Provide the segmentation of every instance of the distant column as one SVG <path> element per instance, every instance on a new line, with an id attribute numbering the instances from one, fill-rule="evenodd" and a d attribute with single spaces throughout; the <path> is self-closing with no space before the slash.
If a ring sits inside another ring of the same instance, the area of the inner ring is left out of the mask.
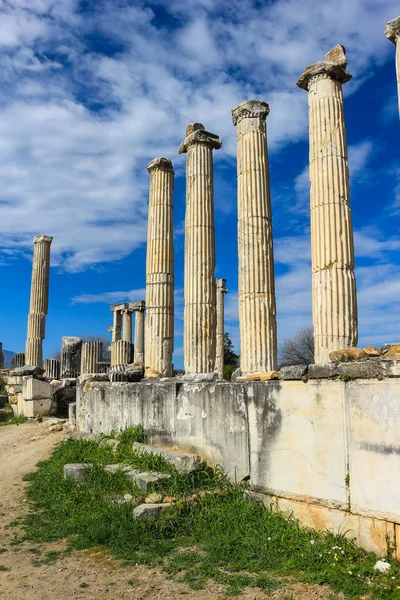
<path id="1" fill-rule="evenodd" d="M 132 343 L 132 312 L 128 310 L 124 310 L 122 314 L 123 314 L 123 330 L 122 339 L 127 342 Z"/>
<path id="2" fill-rule="evenodd" d="M 218 136 L 205 130 L 203 124 L 195 123 L 187 127 L 186 136 L 179 149 L 179 153 L 187 153 L 186 174 L 185 252 L 184 283 L 185 306 L 184 311 L 184 365 L 186 374 L 209 373 L 214 371 L 216 351 L 216 294 L 214 273 L 215 269 L 214 191 L 213 178 L 213 150 L 221 148 L 222 142 Z"/>
<path id="3" fill-rule="evenodd" d="M 110 310 L 113 310 L 113 318 L 112 339 L 112 343 L 121 339 L 122 314 L 121 310 L 115 309 L 114 311 L 112 306 Z"/>
<path id="4" fill-rule="evenodd" d="M 144 321 L 145 301 L 140 301 L 138 302 L 132 303 L 129 305 L 134 307 L 135 317 L 135 325 L 134 348 L 134 363 L 140 363 L 144 364 L 144 355 L 145 351 L 144 342 Z"/>
<path id="5" fill-rule="evenodd" d="M 352 76 L 346 72 L 347 63 L 344 46 L 338 45 L 327 53 L 324 60 L 307 67 L 296 85 L 308 91 L 309 111 L 310 161 L 311 252 L 312 256 L 312 291 L 315 356 L 315 363 L 328 362 L 330 351 L 356 346 L 358 339 L 356 284 L 354 272 L 354 252 L 349 183 L 348 161 L 342 87 Z"/>
<path id="6" fill-rule="evenodd" d="M 145 376 L 172 376 L 172 364 L 174 325 L 174 258 L 173 235 L 173 201 L 174 173 L 171 161 L 166 158 L 156 158 L 146 167 L 150 174 L 150 186 L 148 216 L 148 228 L 146 270 L 146 312 L 145 335 Z"/>
<path id="7" fill-rule="evenodd" d="M 266 118 L 269 113 L 269 107 L 266 102 L 247 100 L 232 110 L 233 123 L 237 127 L 238 145 L 237 149 L 238 189 L 238 250 L 240 346 L 240 369 L 245 374 L 276 370 L 277 358 L 276 304 L 275 296 L 271 203 L 266 129 Z"/>
<path id="8" fill-rule="evenodd" d="M 49 236 L 41 235 L 34 238 L 34 249 L 32 271 L 31 291 L 30 302 L 30 311 L 28 317 L 28 327 L 25 354 L 26 364 L 29 365 L 42 367 L 43 362 L 42 355 L 42 343 L 45 336 L 45 321 L 48 310 L 49 278 L 50 266 L 50 248 L 53 238 Z"/>
<path id="9" fill-rule="evenodd" d="M 398 93 L 399 113 L 400 115 L 400 15 L 394 19 L 388 22 L 385 27 L 385 36 L 396 45 L 396 65 L 397 79 Z"/>
<path id="10" fill-rule="evenodd" d="M 127 365 L 131 363 L 132 344 L 127 341 L 123 340 L 118 340 L 111 344 L 111 367 L 118 365 Z"/>
<path id="11" fill-rule="evenodd" d="M 93 374 L 97 373 L 97 364 L 101 361 L 103 352 L 103 345 L 101 341 L 87 341 L 82 343 L 81 357 L 81 361 L 80 374 Z"/>
<path id="12" fill-rule="evenodd" d="M 4 356 L 2 348 L 2 343 L 0 343 L 0 369 L 4 369 Z"/>
<path id="13" fill-rule="evenodd" d="M 226 286 L 226 279 L 216 279 L 217 314 L 216 337 L 216 353 L 215 372 L 219 374 L 220 378 L 223 379 L 224 363 L 224 297 L 228 290 Z"/>
<path id="14" fill-rule="evenodd" d="M 25 354 L 24 352 L 22 353 L 18 353 L 13 356 L 11 362 L 11 369 L 18 368 L 19 368 L 26 365 L 25 358 Z"/>
<path id="15" fill-rule="evenodd" d="M 43 366 L 45 370 L 44 375 L 44 377 L 51 379 L 60 379 L 60 360 L 56 359 L 45 359 L 44 362 Z"/>
<path id="16" fill-rule="evenodd" d="M 68 336 L 62 337 L 61 362 L 61 378 L 75 378 L 79 376 L 80 372 L 82 339 L 78 337 Z"/>

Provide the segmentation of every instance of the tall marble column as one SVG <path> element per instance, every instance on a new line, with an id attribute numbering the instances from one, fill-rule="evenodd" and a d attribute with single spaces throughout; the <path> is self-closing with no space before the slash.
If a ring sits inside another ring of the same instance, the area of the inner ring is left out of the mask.
<path id="1" fill-rule="evenodd" d="M 394 19 L 388 22 L 385 27 L 385 36 L 396 45 L 396 65 L 397 81 L 398 93 L 399 113 L 400 115 L 400 15 Z"/>
<path id="2" fill-rule="evenodd" d="M 174 258 L 173 235 L 173 201 L 174 173 L 171 161 L 166 158 L 156 158 L 146 167 L 150 174 L 150 181 L 146 267 L 146 313 L 145 336 L 145 376 L 172 376 L 172 364 L 174 325 Z"/>
<path id="3" fill-rule="evenodd" d="M 240 367 L 243 374 L 276 370 L 277 358 L 276 304 L 275 296 L 271 203 L 266 129 L 266 118 L 270 112 L 267 102 L 247 100 L 232 110 L 233 123 L 237 128 L 238 143 L 237 152 L 238 192 L 238 280 L 240 336 Z"/>
<path id="4" fill-rule="evenodd" d="M 184 275 L 184 364 L 186 374 L 209 373 L 214 372 L 216 351 L 216 293 L 214 273 L 215 269 L 214 191 L 213 180 L 213 159 L 212 150 L 221 148 L 222 142 L 218 135 L 205 131 L 203 124 L 195 123 L 187 127 L 186 136 L 179 149 L 179 153 L 187 153 L 186 174 L 185 254 Z"/>
<path id="5" fill-rule="evenodd" d="M 132 307 L 135 313 L 135 323 L 134 346 L 134 363 L 140 363 L 144 364 L 145 343 L 144 332 L 144 321 L 145 301 L 137 301 L 139 302 L 130 303 L 130 307 Z"/>
<path id="6" fill-rule="evenodd" d="M 103 345 L 101 341 L 91 340 L 82 343 L 81 356 L 81 361 L 80 374 L 94 374 L 98 372 L 97 363 L 102 360 L 103 350 Z"/>
<path id="7" fill-rule="evenodd" d="M 310 183 L 312 278 L 312 301 L 316 363 L 328 362 L 331 351 L 357 345 L 358 335 L 356 287 L 354 271 L 354 252 L 349 183 L 348 161 L 342 87 L 352 76 L 346 72 L 347 63 L 344 46 L 338 45 L 325 55 L 324 60 L 307 67 L 296 84 L 308 92 L 310 152 Z"/>
<path id="8" fill-rule="evenodd" d="M 41 235 L 34 238 L 34 249 L 32 271 L 31 291 L 30 302 L 30 311 L 28 317 L 28 326 L 25 353 L 26 364 L 36 366 L 42 367 L 43 362 L 42 353 L 42 343 L 45 336 L 45 321 L 48 310 L 49 278 L 50 266 L 50 248 L 53 238 L 49 236 Z"/>
<path id="9" fill-rule="evenodd" d="M 215 371 L 223 380 L 224 362 L 224 297 L 228 290 L 226 286 L 226 279 L 216 279 L 216 298 L 217 306 L 216 329 L 216 352 Z"/>
<path id="10" fill-rule="evenodd" d="M 123 318 L 123 328 L 122 339 L 127 342 L 132 343 L 132 312 L 129 310 L 124 310 L 123 312 L 122 310 Z"/>

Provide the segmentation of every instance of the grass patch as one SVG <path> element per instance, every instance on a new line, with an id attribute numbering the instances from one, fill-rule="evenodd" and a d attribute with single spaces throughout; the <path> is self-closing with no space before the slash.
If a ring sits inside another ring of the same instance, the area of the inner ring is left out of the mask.
<path id="1" fill-rule="evenodd" d="M 27 418 L 21 415 L 15 416 L 12 411 L 6 416 L 5 420 L 0 422 L 0 426 L 2 426 L 14 424 L 21 424 L 27 421 Z"/>
<path id="2" fill-rule="evenodd" d="M 144 437 L 141 429 L 131 429 L 119 435 L 120 443 L 116 451 L 108 445 L 86 440 L 68 440 L 56 449 L 50 459 L 39 464 L 39 470 L 26 477 L 29 482 L 28 497 L 32 503 L 32 511 L 24 520 L 24 540 L 38 543 L 67 539 L 67 549 L 103 546 L 125 564 L 145 564 L 162 567 L 170 578 L 187 583 L 192 589 L 203 589 L 209 579 L 224 585 L 228 595 L 238 595 L 248 586 L 260 588 L 268 594 L 282 585 L 275 577 L 293 575 L 305 582 L 330 585 L 334 592 L 344 592 L 347 598 L 359 598 L 364 595 L 373 599 L 400 600 L 400 567 L 394 562 L 388 574 L 379 574 L 372 569 L 378 557 L 359 549 L 344 537 L 302 528 L 295 519 L 248 499 L 243 486 L 231 484 L 221 471 L 206 469 L 192 473 L 178 473 L 160 457 L 132 452 L 132 442 Z M 141 495 L 135 485 L 119 470 L 114 476 L 103 472 L 104 465 L 117 463 L 126 464 L 145 470 L 154 470 L 169 473 L 172 477 L 148 488 L 177 498 L 177 502 L 156 519 L 138 520 L 132 518 L 132 505 L 113 502 L 109 498 L 129 493 L 136 499 Z M 63 478 L 64 463 L 92 462 L 94 467 L 87 472 L 82 483 Z"/>

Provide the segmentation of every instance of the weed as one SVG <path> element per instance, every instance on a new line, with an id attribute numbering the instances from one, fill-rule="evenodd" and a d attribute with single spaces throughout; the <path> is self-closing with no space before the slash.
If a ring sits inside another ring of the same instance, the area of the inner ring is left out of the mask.
<path id="1" fill-rule="evenodd" d="M 126 582 L 131 586 L 135 586 L 137 585 L 137 581 L 134 579 L 130 579 Z"/>
<path id="2" fill-rule="evenodd" d="M 79 587 L 82 588 L 88 588 L 89 586 L 90 585 L 85 582 L 81 582 L 83 583 L 79 584 Z"/>
<path id="3" fill-rule="evenodd" d="M 0 554 L 3 553 L 7 552 L 7 549 L 5 548 L 0 548 Z"/>
<path id="4" fill-rule="evenodd" d="M 10 569 L 2 565 L 0 565 L 0 572 L 4 572 L 9 570 Z"/>
<path id="5" fill-rule="evenodd" d="M 338 378 L 339 380 L 346 383 L 352 381 L 354 378 L 349 375 L 345 374 L 342 374 L 338 376 Z"/>
<path id="6" fill-rule="evenodd" d="M 11 412 L 4 421 L 0 422 L 0 426 L 2 426 L 14 424 L 18 425 L 23 423 L 27 421 L 27 418 L 21 415 L 15 415 Z"/>
<path id="7" fill-rule="evenodd" d="M 38 470 L 28 476 L 28 498 L 35 505 L 24 521 L 24 540 L 37 542 L 54 541 L 66 537 L 68 549 L 101 546 L 108 548 L 113 556 L 127 564 L 146 564 L 163 568 L 168 576 L 187 583 L 192 589 L 203 589 L 210 579 L 224 585 L 228 594 L 237 596 L 246 586 L 258 587 L 269 593 L 281 585 L 273 575 L 294 575 L 303 581 L 318 584 L 328 584 L 335 593 L 343 592 L 349 600 L 370 594 L 371 599 L 400 600 L 400 567 L 394 562 L 388 574 L 376 573 L 373 568 L 377 557 L 358 548 L 343 536 L 302 528 L 296 519 L 245 498 L 243 485 L 232 485 L 220 470 L 205 469 L 194 473 L 178 473 L 160 457 L 133 452 L 132 443 L 138 435 L 137 429 L 115 435 L 121 440 L 116 453 L 108 446 L 100 447 L 97 441 L 68 440 L 55 450 L 51 458 L 39 464 Z M 177 498 L 177 502 L 155 519 L 141 520 L 132 518 L 132 506 L 110 501 L 109 496 L 122 495 L 128 492 L 137 499 L 140 495 L 139 491 L 120 469 L 114 476 L 104 472 L 104 465 L 117 462 L 145 470 L 153 469 L 171 474 L 170 479 L 161 481 L 148 488 Z M 82 483 L 62 477 L 64 463 L 91 462 L 94 468 L 88 470 Z"/>

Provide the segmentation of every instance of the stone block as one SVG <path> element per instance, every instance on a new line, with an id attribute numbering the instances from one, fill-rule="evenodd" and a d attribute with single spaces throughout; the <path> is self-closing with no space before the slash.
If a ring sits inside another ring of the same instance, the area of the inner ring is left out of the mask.
<path id="1" fill-rule="evenodd" d="M 137 486 L 141 491 L 146 489 L 149 484 L 157 482 L 163 480 L 170 479 L 171 476 L 168 474 L 148 472 L 142 472 L 135 470 L 130 470 L 125 472 L 126 476 L 132 480 Z"/>
<path id="2" fill-rule="evenodd" d="M 132 471 L 130 466 L 125 465 L 121 464 L 112 464 L 105 467 L 104 466 L 104 471 L 112 475 L 118 472 L 119 471 L 125 472 Z"/>
<path id="3" fill-rule="evenodd" d="M 76 423 L 76 402 L 73 402 L 68 405 L 68 420 L 70 424 L 75 425 Z"/>
<path id="4" fill-rule="evenodd" d="M 139 519 L 144 519 L 159 516 L 160 512 L 172 506 L 168 503 L 161 503 L 159 504 L 143 504 L 136 507 L 133 511 L 133 516 Z"/>
<path id="5" fill-rule="evenodd" d="M 81 481 L 83 480 L 88 469 L 93 467 L 92 463 L 71 463 L 65 465 L 63 470 L 64 474 L 64 478 L 70 478 L 76 481 Z"/>
<path id="6" fill-rule="evenodd" d="M 280 373 L 281 377 L 285 380 L 301 380 L 303 376 L 307 374 L 308 370 L 308 364 L 302 364 L 300 365 L 296 365 L 284 366 L 280 369 Z"/>
<path id="7" fill-rule="evenodd" d="M 164 458 L 166 462 L 174 467 L 179 471 L 192 471 L 200 469 L 204 466 L 204 462 L 200 456 L 163 448 L 154 447 L 152 445 L 135 442 L 133 445 L 133 451 L 144 453 L 160 455 Z"/>
<path id="8" fill-rule="evenodd" d="M 33 400 L 24 400 L 21 394 L 22 401 L 21 404 L 22 412 L 18 413 L 28 418 L 33 418 L 51 415 L 54 411 L 54 406 L 52 400 L 48 398 L 37 399 Z"/>
<path id="9" fill-rule="evenodd" d="M 333 362 L 339 362 L 344 359 L 347 361 L 351 361 L 361 359 L 366 355 L 362 349 L 355 347 L 350 348 L 345 348 L 334 351 L 329 353 L 329 359 Z"/>
<path id="10" fill-rule="evenodd" d="M 22 386 L 22 393 L 25 400 L 31 400 L 42 399 L 46 398 L 51 399 L 52 397 L 52 387 L 48 381 L 40 380 L 31 377 L 24 380 Z"/>
<path id="11" fill-rule="evenodd" d="M 311 379 L 325 379 L 336 378 L 338 374 L 337 364 L 333 363 L 324 363 L 320 364 L 310 364 L 308 370 L 308 374 Z"/>
<path id="12" fill-rule="evenodd" d="M 381 362 L 379 358 L 361 361 L 349 362 L 338 363 L 337 366 L 339 376 L 344 375 L 356 379 L 374 379 L 382 375 L 381 370 Z"/>
<path id="13" fill-rule="evenodd" d="M 387 360 L 383 361 L 382 361 L 380 366 L 382 374 L 386 377 L 400 377 L 400 361 Z"/>
<path id="14" fill-rule="evenodd" d="M 25 366 L 14 369 L 11 373 L 14 376 L 31 376 L 33 377 L 42 376 L 44 372 L 44 369 L 40 367 L 36 366 L 25 365 Z"/>

